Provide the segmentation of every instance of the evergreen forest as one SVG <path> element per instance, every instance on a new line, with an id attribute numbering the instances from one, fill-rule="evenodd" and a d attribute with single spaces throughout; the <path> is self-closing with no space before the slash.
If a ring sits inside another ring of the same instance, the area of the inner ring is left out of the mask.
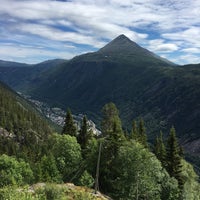
<path id="1" fill-rule="evenodd" d="M 57 133 L 48 125 L 47 121 L 22 98 L 11 90 L 5 85 L 1 84 L 0 91 L 0 199 L 19 200 L 25 200 L 84 199 L 101 199 L 93 194 L 99 191 L 108 196 L 103 199 L 130 200 L 196 200 L 200 199 L 200 191 L 199 178 L 195 172 L 192 165 L 184 159 L 184 150 L 179 144 L 176 135 L 175 127 L 171 127 L 168 132 L 168 136 L 164 138 L 162 132 L 157 133 L 157 137 L 153 144 L 148 143 L 147 131 L 145 125 L 145 121 L 141 118 L 133 121 L 131 130 L 124 130 L 120 117 L 119 112 L 115 104 L 111 102 L 104 105 L 102 109 L 101 126 L 101 135 L 95 135 L 89 127 L 86 114 L 83 118 L 80 128 L 76 127 L 70 108 L 66 113 L 65 124 L 61 133 Z M 75 186 L 80 189 L 74 190 Z"/>

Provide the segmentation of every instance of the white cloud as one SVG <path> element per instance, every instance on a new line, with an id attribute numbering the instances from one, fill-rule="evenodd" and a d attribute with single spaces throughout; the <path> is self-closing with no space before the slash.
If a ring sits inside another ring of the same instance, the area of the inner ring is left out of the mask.
<path id="1" fill-rule="evenodd" d="M 35 63 L 43 61 L 46 59 L 50 59 L 59 58 L 69 59 L 75 56 L 79 52 L 73 52 L 67 51 L 67 49 L 66 48 L 62 49 L 59 50 L 61 51 L 57 51 L 53 49 L 46 49 L 40 46 L 36 47 L 32 46 L 20 45 L 15 45 L 8 43 L 7 44 L 1 45 L 0 48 L 0 55 L 2 60 L 7 60 L 11 61 L 22 62 Z M 8 56 L 9 54 L 9 58 Z"/>
<path id="2" fill-rule="evenodd" d="M 174 58 L 173 62 L 174 60 L 174 62 L 182 64 L 187 64 L 185 63 L 190 64 L 200 63 L 200 57 L 192 54 L 184 54 L 186 55 L 182 55 L 176 58 Z"/>
<path id="3" fill-rule="evenodd" d="M 163 39 L 156 39 L 154 40 L 150 40 L 149 42 L 148 49 L 152 50 L 154 52 L 166 53 L 176 51 L 180 48 L 175 44 L 170 43 L 166 43 Z"/>
<path id="4" fill-rule="evenodd" d="M 123 33 L 133 40 L 140 44 L 145 44 L 147 48 L 158 53 L 170 53 L 175 51 L 179 51 L 183 53 L 196 53 L 200 47 L 200 29 L 199 25 L 200 7 L 200 0 L 194 0 L 190 1 L 186 0 L 167 1 L 159 0 L 107 0 L 76 0 L 68 1 L 42 0 L 1 0 L 0 13 L 0 40 L 10 40 L 22 43 L 26 45 L 32 45 L 32 41 L 39 43 L 43 40 L 50 43 L 58 42 L 71 43 L 83 45 L 88 45 L 94 48 L 99 48 L 105 45 L 105 41 L 110 40 Z M 189 63 L 191 56 L 187 62 Z"/>
<path id="5" fill-rule="evenodd" d="M 178 50 L 178 47 L 174 44 L 162 44 L 158 46 L 157 46 L 155 50 L 155 51 L 166 52 L 170 52 Z"/>
<path id="6" fill-rule="evenodd" d="M 186 30 L 173 33 L 172 31 L 172 33 L 168 33 L 162 34 L 163 37 L 167 39 L 169 39 L 175 41 L 182 41 L 182 43 L 186 46 L 200 47 L 200 27 L 192 26 L 191 27 L 186 29 Z"/>
<path id="7" fill-rule="evenodd" d="M 17 27 L 18 31 L 22 31 L 23 32 L 32 34 L 37 35 L 42 37 L 47 38 L 51 40 L 60 41 L 69 41 L 75 43 L 83 44 L 87 44 L 96 47 L 100 47 L 106 43 L 103 43 L 90 36 L 87 36 L 79 34 L 75 32 L 66 32 L 50 27 L 44 25 L 34 24 L 22 24 Z"/>
<path id="8" fill-rule="evenodd" d="M 200 48 L 183 48 L 181 51 L 188 53 L 190 53 L 199 54 L 200 52 Z"/>

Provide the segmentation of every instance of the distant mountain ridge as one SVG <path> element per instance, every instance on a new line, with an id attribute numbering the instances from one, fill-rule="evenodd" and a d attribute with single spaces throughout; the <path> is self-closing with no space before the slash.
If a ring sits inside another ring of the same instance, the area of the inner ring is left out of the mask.
<path id="1" fill-rule="evenodd" d="M 19 67 L 27 67 L 31 65 L 28 64 L 15 62 L 9 61 L 0 60 L 0 67 L 14 67 L 12 66 Z"/>
<path id="2" fill-rule="evenodd" d="M 39 77 L 43 75 L 43 73 L 47 74 L 48 73 L 53 73 L 54 69 L 59 65 L 63 65 L 61 64 L 69 61 L 61 59 L 55 59 L 53 60 L 49 60 L 36 64 L 31 64 L 33 65 L 28 64 L 12 62 L 8 61 L 0 61 L 0 80 L 4 82 L 17 91 L 26 90 L 26 88 L 29 88 L 29 83 L 31 83 L 31 87 L 33 87 L 34 83 L 38 83 Z"/>
<path id="3" fill-rule="evenodd" d="M 99 121 L 100 111 L 104 104 L 112 101 L 116 104 L 120 111 L 124 126 L 130 128 L 131 123 L 134 118 L 144 117 L 150 137 L 154 137 L 162 129 L 166 134 L 170 126 L 174 125 L 179 136 L 193 140 L 200 137 L 200 110 L 199 106 L 200 92 L 200 64 L 194 65 L 179 66 L 141 47 L 123 35 L 121 35 L 99 50 L 93 53 L 89 53 L 74 57 L 73 59 L 59 63 L 54 63 L 52 67 L 49 67 L 51 62 L 47 63 L 43 63 L 43 68 L 33 66 L 28 68 L 26 73 L 20 67 L 15 71 L 13 67 L 7 68 L 0 67 L 0 79 L 6 82 L 13 88 L 42 101 L 65 109 L 69 107 L 76 113 L 84 113 L 97 122 Z"/>

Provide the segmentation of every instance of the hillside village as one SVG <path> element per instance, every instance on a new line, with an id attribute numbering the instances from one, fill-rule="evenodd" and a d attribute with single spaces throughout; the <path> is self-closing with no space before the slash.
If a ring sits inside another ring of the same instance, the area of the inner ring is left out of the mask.
<path id="1" fill-rule="evenodd" d="M 17 93 L 19 94 L 29 101 L 29 102 L 33 103 L 35 107 L 39 112 L 45 116 L 54 123 L 62 127 L 64 126 L 64 122 L 66 114 L 66 112 L 60 108 L 56 107 L 51 107 L 46 103 L 42 102 L 38 100 L 33 99 L 30 95 L 25 95 L 19 92 Z M 96 128 L 96 125 L 92 120 L 88 119 L 88 125 L 90 130 L 97 136 L 101 134 L 101 132 L 100 130 Z M 83 114 L 79 114 L 77 115 L 73 115 L 73 118 L 78 128 L 78 130 L 80 130 L 81 122 L 84 116 Z"/>

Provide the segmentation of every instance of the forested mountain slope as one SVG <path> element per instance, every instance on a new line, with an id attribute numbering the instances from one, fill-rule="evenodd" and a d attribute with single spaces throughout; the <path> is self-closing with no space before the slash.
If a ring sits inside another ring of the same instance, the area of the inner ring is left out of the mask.
<path id="1" fill-rule="evenodd" d="M 177 131 L 179 137 L 185 137 L 191 140 L 199 138 L 200 132 L 200 110 L 199 106 L 200 92 L 200 65 L 195 65 L 179 66 L 158 56 L 151 52 L 141 47 L 123 35 L 119 36 L 97 52 L 84 54 L 50 68 L 47 70 L 49 64 L 46 65 L 47 68 L 43 71 L 35 74 L 30 71 L 29 75 L 23 75 L 22 70 L 17 72 L 10 70 L 5 77 L 1 73 L 0 77 L 13 88 L 48 103 L 65 109 L 69 107 L 76 113 L 85 113 L 98 123 L 101 107 L 108 102 L 114 102 L 118 107 L 124 124 L 124 128 L 130 128 L 130 122 L 135 118 L 143 116 L 149 132 L 150 138 L 155 136 L 161 129 L 165 133 L 173 124 Z M 33 74 L 34 78 L 29 79 Z M 16 78 L 17 73 L 20 77 Z"/>
<path id="2" fill-rule="evenodd" d="M 71 197 L 74 199 L 92 199 L 100 197 L 90 193 L 94 191 L 85 187 L 99 188 L 104 193 L 115 199 L 125 199 L 130 200 L 134 198 L 154 200 L 154 199 L 167 200 L 177 199 L 190 200 L 200 199 L 198 177 L 191 165 L 184 160 L 180 145 L 178 143 L 175 130 L 173 127 L 169 130 L 168 138 L 164 141 L 161 134 L 157 138 L 155 145 L 151 148 L 147 142 L 146 130 L 143 119 L 136 121 L 137 126 L 133 126 L 130 135 L 123 131 L 121 121 L 118 110 L 114 103 L 105 104 L 102 110 L 102 135 L 106 137 L 96 137 L 89 127 L 86 116 L 83 118 L 80 131 L 77 131 L 73 118 L 66 115 L 65 125 L 62 134 L 50 134 L 51 132 L 46 124 L 28 103 L 3 84 L 0 84 L 0 106 L 1 110 L 0 149 L 0 170 L 1 174 L 0 189 L 0 199 L 36 199 L 67 199 Z M 84 187 L 77 187 L 72 184 L 63 184 L 63 183 L 71 182 Z M 105 197 L 101 195 L 102 199 L 110 199 Z M 32 185 L 37 182 L 41 184 Z M 31 185 L 29 188 L 27 184 Z"/>
<path id="3" fill-rule="evenodd" d="M 52 132 L 46 120 L 28 103 L 21 97 L 4 84 L 0 82 L 0 153 L 7 153 L 8 155 L 12 155 L 17 153 L 26 153 L 21 151 L 29 150 L 28 149 L 34 153 L 34 149 L 30 149 L 35 145 L 41 142 L 45 141 L 49 134 Z"/>
<path id="4" fill-rule="evenodd" d="M 52 73 L 54 73 L 54 68 L 68 61 L 60 59 L 56 59 L 54 60 L 49 60 L 36 64 L 32 65 L 22 64 L 24 63 L 19 63 L 4 61 L 0 61 L 0 80 L 4 82 L 17 91 L 21 91 L 22 90 L 24 91 L 29 90 L 30 86 L 32 89 L 36 83 L 38 84 L 40 80 L 39 76 L 43 76 L 44 72 L 46 77 L 47 76 Z"/>

